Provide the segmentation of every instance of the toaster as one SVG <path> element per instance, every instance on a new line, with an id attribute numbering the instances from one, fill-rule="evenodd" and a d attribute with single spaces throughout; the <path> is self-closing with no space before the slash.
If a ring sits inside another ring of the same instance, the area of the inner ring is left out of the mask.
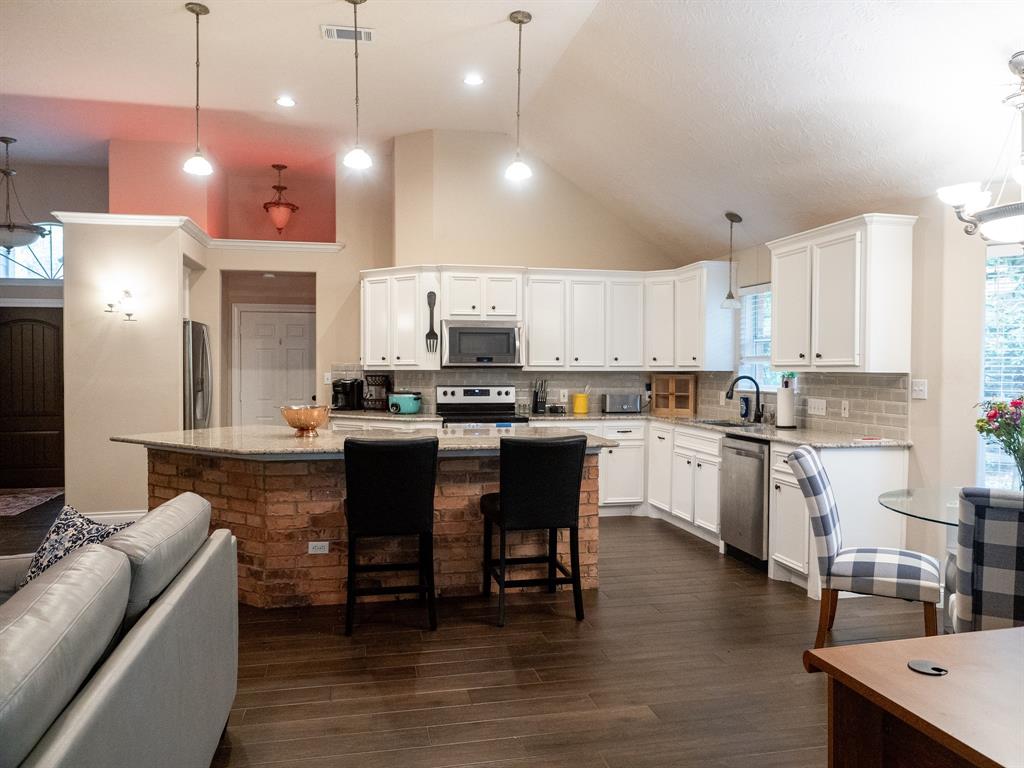
<path id="1" fill-rule="evenodd" d="M 618 413 L 641 413 L 641 394 L 604 394 L 602 397 L 602 412 L 607 414 Z"/>

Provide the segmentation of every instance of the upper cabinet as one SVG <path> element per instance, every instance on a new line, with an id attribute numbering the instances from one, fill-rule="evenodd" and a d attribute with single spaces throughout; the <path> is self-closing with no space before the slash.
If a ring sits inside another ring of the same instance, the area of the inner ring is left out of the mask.
<path id="1" fill-rule="evenodd" d="M 614 368 L 630 368 L 635 369 L 643 367 L 644 283 L 642 279 L 620 278 L 612 278 L 608 280 L 606 321 L 608 354 L 607 359 L 608 366 Z"/>
<path id="2" fill-rule="evenodd" d="M 912 283 L 912 229 L 917 217 L 881 214 L 867 214 L 769 243 L 772 261 L 772 366 L 783 369 L 876 372 L 909 372 Z"/>
<path id="3" fill-rule="evenodd" d="M 670 274 L 646 279 L 644 289 L 644 362 L 646 368 L 674 368 L 674 279 Z"/>
<path id="4" fill-rule="evenodd" d="M 606 282 L 602 279 L 593 279 L 571 278 L 568 285 L 569 307 L 569 341 L 568 362 L 570 366 L 583 367 L 601 367 L 605 365 L 605 303 Z"/>
<path id="5" fill-rule="evenodd" d="M 527 314 L 530 320 L 526 325 L 527 351 L 526 358 L 528 366 L 545 368 L 564 367 L 566 357 L 566 319 L 565 280 L 560 277 L 551 276 L 539 277 L 529 276 L 527 280 Z"/>
<path id="6" fill-rule="evenodd" d="M 514 320 L 521 318 L 521 301 L 522 279 L 519 273 L 506 273 L 443 271 L 442 316 L 446 319 L 474 319 Z"/>
<path id="7" fill-rule="evenodd" d="M 435 370 L 439 368 L 439 343 L 434 350 L 428 350 L 426 336 L 431 328 L 440 336 L 440 315 L 437 309 L 440 284 L 438 273 L 417 268 L 374 270 L 365 274 L 361 288 L 361 361 L 366 368 L 401 368 Z M 435 308 L 431 310 L 428 299 L 430 293 L 434 294 Z"/>

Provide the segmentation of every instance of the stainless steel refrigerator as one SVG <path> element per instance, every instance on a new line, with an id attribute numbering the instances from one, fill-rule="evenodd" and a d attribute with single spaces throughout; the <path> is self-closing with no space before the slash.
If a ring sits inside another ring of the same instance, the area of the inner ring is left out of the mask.
<path id="1" fill-rule="evenodd" d="M 212 408 L 213 390 L 212 362 L 211 358 L 209 329 L 207 325 L 186 319 L 183 324 L 184 346 L 183 374 L 184 384 L 183 428 L 187 430 L 209 427 Z"/>

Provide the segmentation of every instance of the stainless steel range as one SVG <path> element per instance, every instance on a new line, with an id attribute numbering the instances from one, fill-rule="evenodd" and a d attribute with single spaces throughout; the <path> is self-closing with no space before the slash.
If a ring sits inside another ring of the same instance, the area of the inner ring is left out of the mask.
<path id="1" fill-rule="evenodd" d="M 513 385 L 469 386 L 443 386 L 436 386 L 437 414 L 442 418 L 445 426 L 453 424 L 510 425 L 516 423 L 528 423 L 528 417 L 516 414 L 516 391 Z"/>

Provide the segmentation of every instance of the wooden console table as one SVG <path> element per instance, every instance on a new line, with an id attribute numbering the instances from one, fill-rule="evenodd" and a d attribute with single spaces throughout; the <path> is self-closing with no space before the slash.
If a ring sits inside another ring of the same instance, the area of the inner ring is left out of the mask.
<path id="1" fill-rule="evenodd" d="M 831 768 L 932 766 L 936 768 L 975 766 L 1015 768 L 1024 767 L 1024 627 L 809 650 L 803 655 L 806 669 L 828 673 L 828 763 Z M 928 659 L 949 670 L 944 676 L 927 676 L 907 669 L 910 659 Z"/>

